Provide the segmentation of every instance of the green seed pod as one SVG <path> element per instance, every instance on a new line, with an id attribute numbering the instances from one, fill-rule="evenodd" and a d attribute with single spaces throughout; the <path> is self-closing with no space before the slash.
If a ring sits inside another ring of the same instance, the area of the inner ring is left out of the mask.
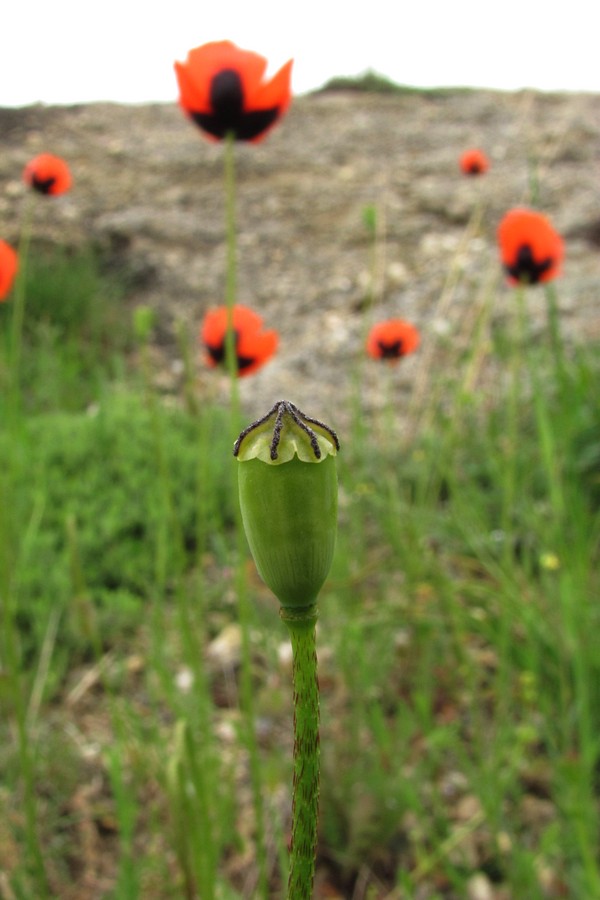
<path id="1" fill-rule="evenodd" d="M 323 424 L 307 416 L 287 401 L 280 401 L 261 419 L 244 430 L 235 444 L 234 451 L 240 464 L 238 471 L 239 496 L 243 523 L 250 548 L 260 575 L 285 609 L 312 606 L 330 570 L 334 550 L 337 524 L 337 480 L 335 455 L 339 446 L 336 433 Z"/>

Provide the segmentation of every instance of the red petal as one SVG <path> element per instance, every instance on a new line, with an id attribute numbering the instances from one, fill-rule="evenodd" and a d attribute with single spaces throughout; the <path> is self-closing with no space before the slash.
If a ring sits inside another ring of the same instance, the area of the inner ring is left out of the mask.
<path id="1" fill-rule="evenodd" d="M 291 72 L 294 60 L 290 60 L 269 80 L 252 82 L 248 78 L 244 84 L 246 92 L 246 109 L 250 111 L 274 107 L 278 107 L 280 111 L 280 116 L 287 110 L 291 101 Z"/>
<path id="2" fill-rule="evenodd" d="M 276 331 L 272 330 L 267 332 L 247 333 L 242 336 L 238 344 L 238 356 L 246 358 L 253 358 L 253 362 L 240 371 L 240 376 L 245 376 L 251 374 L 264 365 L 275 353 L 277 349 L 279 337 Z"/>
<path id="3" fill-rule="evenodd" d="M 16 252 L 9 244 L 0 239 L 0 301 L 5 300 L 11 290 L 16 273 L 18 269 L 18 257 Z"/>
<path id="4" fill-rule="evenodd" d="M 497 235 L 502 263 L 506 266 L 513 266 L 520 249 L 525 244 L 530 245 L 534 260 L 541 261 L 548 258 L 552 259 L 552 266 L 539 278 L 542 282 L 551 280 L 558 275 L 564 255 L 564 247 L 562 239 L 546 216 L 534 210 L 523 208 L 514 208 L 507 213 L 500 222 Z M 511 283 L 516 283 L 514 278 L 510 278 Z"/>
<path id="5" fill-rule="evenodd" d="M 276 331 L 261 332 L 262 318 L 252 310 L 242 305 L 236 305 L 233 311 L 232 324 L 237 336 L 236 349 L 238 358 L 251 361 L 238 371 L 241 378 L 259 369 L 275 352 L 278 344 L 278 335 Z M 201 339 L 204 346 L 218 350 L 222 348 L 225 340 L 229 315 L 226 307 L 220 307 L 206 313 L 201 330 Z M 213 367 L 218 364 L 207 354 L 206 361 L 209 366 Z"/>
<path id="6" fill-rule="evenodd" d="M 211 88 L 214 77 L 226 70 L 233 70 L 239 77 L 243 94 L 243 112 L 249 113 L 272 110 L 277 112 L 276 118 L 255 137 L 245 139 L 254 142 L 261 141 L 275 123 L 288 108 L 291 101 L 291 76 L 292 60 L 288 61 L 270 80 L 264 80 L 267 64 L 266 59 L 255 52 L 241 49 L 229 41 L 207 43 L 190 51 L 185 63 L 175 62 L 175 70 L 180 93 L 179 102 L 186 113 L 208 115 L 212 112 L 211 99 Z M 209 130 L 204 129 L 209 139 L 218 140 Z"/>
<path id="7" fill-rule="evenodd" d="M 415 351 L 420 344 L 420 335 L 418 330 L 410 323 L 400 319 L 391 319 L 376 324 L 371 329 L 368 336 L 366 349 L 368 354 L 377 359 L 385 357 L 381 347 L 392 347 L 399 342 L 401 350 L 397 357 L 387 357 L 388 361 L 396 361 L 402 357 Z"/>
<path id="8" fill-rule="evenodd" d="M 490 165 L 488 158 L 481 150 L 474 148 L 466 151 L 461 155 L 459 162 L 460 167 L 463 173 L 468 175 L 481 174 L 487 171 Z"/>
<path id="9" fill-rule="evenodd" d="M 268 62 L 258 54 L 240 49 L 230 41 L 220 41 L 207 43 L 190 51 L 185 63 L 176 62 L 175 67 L 180 89 L 180 103 L 187 111 L 202 112 L 210 112 L 210 91 L 212 78 L 222 70 L 231 69 L 239 73 L 246 92 L 254 84 L 259 84 Z"/>
<path id="10" fill-rule="evenodd" d="M 25 167 L 23 174 L 24 182 L 35 189 L 37 184 L 49 183 L 49 187 L 43 192 L 55 196 L 66 192 L 72 187 L 72 177 L 69 167 L 64 159 L 50 154 L 45 153 L 39 155 L 30 161 Z"/>
<path id="11" fill-rule="evenodd" d="M 228 311 L 226 307 L 220 307 L 207 312 L 204 318 L 201 331 L 201 339 L 203 343 L 212 346 L 218 346 L 224 341 L 228 322 Z M 233 310 L 232 326 L 240 336 L 249 331 L 253 333 L 259 330 L 262 324 L 262 320 L 260 316 L 250 309 L 241 305 L 236 305 Z"/>

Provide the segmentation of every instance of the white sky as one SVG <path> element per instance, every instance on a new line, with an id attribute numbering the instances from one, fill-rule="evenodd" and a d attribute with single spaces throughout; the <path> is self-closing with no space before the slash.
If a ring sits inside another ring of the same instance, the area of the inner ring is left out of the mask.
<path id="1" fill-rule="evenodd" d="M 0 106 L 19 106 L 36 102 L 69 103 L 103 100 L 122 102 L 172 101 L 178 97 L 172 61 L 185 58 L 189 49 L 211 40 L 230 39 L 242 47 L 265 54 L 272 70 L 293 56 L 293 89 L 297 94 L 316 88 L 335 75 L 354 75 L 371 68 L 399 83 L 420 86 L 475 86 L 511 90 L 529 86 L 543 90 L 580 90 L 600 92 L 596 0 L 505 0 L 501 3 L 472 0 L 238 0 L 7 0 L 2 17 L 3 40 L 0 55 Z"/>

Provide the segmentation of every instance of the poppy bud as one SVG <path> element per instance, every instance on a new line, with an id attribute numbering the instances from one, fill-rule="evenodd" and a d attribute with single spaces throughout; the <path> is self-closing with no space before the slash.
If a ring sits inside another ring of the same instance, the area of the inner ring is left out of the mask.
<path id="1" fill-rule="evenodd" d="M 288 401 L 278 401 L 265 416 L 246 428 L 235 443 L 234 453 L 240 464 L 238 472 L 239 496 L 244 529 L 259 573 L 285 609 L 313 606 L 330 569 L 334 550 L 337 524 L 337 478 L 335 458 L 339 445 L 336 433 L 324 424 L 306 415 Z"/>

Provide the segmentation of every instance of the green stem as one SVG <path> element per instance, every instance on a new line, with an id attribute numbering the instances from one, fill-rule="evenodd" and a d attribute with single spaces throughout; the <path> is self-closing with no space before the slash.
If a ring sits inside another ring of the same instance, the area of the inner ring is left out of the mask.
<path id="1" fill-rule="evenodd" d="M 308 900 L 312 897 L 317 839 L 319 788 L 319 690 L 317 674 L 316 632 L 317 608 L 314 604 L 306 607 L 296 608 L 281 607 L 281 616 L 289 630 L 293 654 L 294 728 L 294 773 L 290 869 L 288 885 L 288 900 Z"/>
<path id="2" fill-rule="evenodd" d="M 236 435 L 239 430 L 240 408 L 237 359 L 236 352 L 236 336 L 233 327 L 233 314 L 237 296 L 237 238 L 235 197 L 236 193 L 235 152 L 235 137 L 230 131 L 225 138 L 224 165 L 224 179 L 226 214 L 226 266 L 225 303 L 227 311 L 227 328 L 225 340 L 225 357 L 226 367 L 230 377 L 230 394 L 232 429 L 232 434 Z"/>
<path id="3" fill-rule="evenodd" d="M 10 414 L 16 415 L 20 406 L 20 367 L 22 351 L 22 341 L 26 296 L 27 268 L 29 249 L 31 239 L 34 207 L 34 197 L 30 195 L 24 210 L 18 249 L 19 268 L 17 274 L 15 285 L 11 327 L 9 373 L 10 380 L 9 403 Z"/>
<path id="4" fill-rule="evenodd" d="M 259 896 L 267 896 L 268 866 L 262 792 L 262 777 L 255 726 L 250 631 L 250 619 L 251 611 L 245 563 L 246 557 L 246 547 L 240 509 L 236 503 L 236 563 L 235 581 L 241 637 L 240 699 L 244 717 L 244 734 L 248 754 L 255 816 L 258 875 L 257 892 Z M 237 296 L 237 241 L 236 208 L 235 135 L 231 132 L 226 135 L 224 143 L 224 179 L 226 214 L 226 266 L 225 299 L 227 314 L 227 328 L 225 342 L 225 360 L 230 379 L 230 421 L 232 438 L 239 433 L 241 421 L 238 370 L 236 347 L 236 336 L 233 327 L 233 314 Z"/>
<path id="5" fill-rule="evenodd" d="M 364 393 L 363 376 L 365 357 L 364 349 L 372 319 L 372 313 L 377 299 L 381 299 L 383 292 L 382 279 L 378 279 L 379 270 L 378 261 L 379 257 L 380 227 L 380 218 L 377 207 L 373 205 L 365 210 L 365 223 L 370 237 L 369 256 L 369 282 L 362 312 L 360 340 L 358 352 L 352 368 L 352 379 L 353 383 L 352 398 L 352 416 L 353 424 L 352 433 L 356 436 L 357 442 L 361 447 L 364 443 L 367 432 L 367 420 L 363 410 L 362 398 Z"/>
<path id="6" fill-rule="evenodd" d="M 538 208 L 540 204 L 540 187 L 538 165 L 537 159 L 530 153 L 528 160 L 528 176 L 530 200 L 531 206 L 535 208 Z"/>
<path id="7" fill-rule="evenodd" d="M 545 293 L 550 341 L 555 363 L 555 372 L 559 388 L 566 396 L 567 384 L 567 375 L 565 361 L 564 347 L 561 335 L 557 293 L 554 283 L 550 283 L 545 286 Z"/>
<path id="8" fill-rule="evenodd" d="M 515 331 L 511 338 L 510 385 L 507 403 L 507 416 L 504 439 L 506 443 L 506 463 L 503 468 L 503 477 L 504 481 L 502 495 L 504 500 L 500 527 L 505 536 L 504 545 L 504 556 L 506 564 L 510 564 L 513 550 L 511 537 L 514 526 L 515 505 L 518 492 L 518 471 L 520 411 L 522 395 L 523 350 L 525 343 L 527 329 L 524 285 L 520 284 L 515 287 Z"/>

